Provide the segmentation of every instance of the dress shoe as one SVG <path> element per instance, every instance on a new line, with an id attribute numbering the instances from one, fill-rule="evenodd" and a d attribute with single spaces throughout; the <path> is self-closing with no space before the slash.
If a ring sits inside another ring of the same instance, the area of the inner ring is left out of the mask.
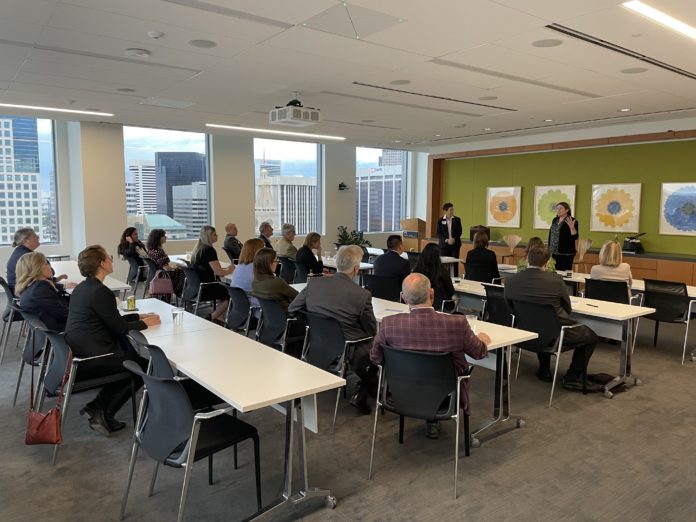
<path id="1" fill-rule="evenodd" d="M 552 382 L 553 380 L 553 375 L 550 370 L 549 368 L 539 368 L 536 373 L 537 378 L 542 381 L 547 382 Z"/>
<path id="2" fill-rule="evenodd" d="M 354 407 L 363 415 L 368 415 L 371 413 L 371 409 L 367 401 L 367 392 L 357 391 L 350 400 L 350 404 Z"/>
<path id="3" fill-rule="evenodd" d="M 126 427 L 126 423 L 116 420 L 112 415 L 106 414 L 104 416 L 107 425 L 111 433 L 118 431 Z"/>
<path id="4" fill-rule="evenodd" d="M 100 409 L 101 410 L 94 410 L 91 412 L 92 414 L 89 419 L 89 427 L 93 430 L 110 437 L 111 430 L 107 421 L 104 414 L 104 411 Z"/>
<path id="5" fill-rule="evenodd" d="M 426 426 L 426 437 L 430 439 L 438 439 L 440 435 L 440 426 L 438 421 L 427 421 Z"/>
<path id="6" fill-rule="evenodd" d="M 583 378 L 575 379 L 569 379 L 564 377 L 562 382 L 562 386 L 567 389 L 577 391 L 585 391 L 589 393 L 594 392 L 599 392 L 603 390 L 603 387 L 600 385 L 595 383 L 585 382 L 583 387 Z"/>

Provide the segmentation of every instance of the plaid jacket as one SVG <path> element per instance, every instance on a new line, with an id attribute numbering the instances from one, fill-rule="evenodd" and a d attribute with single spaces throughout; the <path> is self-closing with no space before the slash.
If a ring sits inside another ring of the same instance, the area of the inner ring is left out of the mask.
<path id="1" fill-rule="evenodd" d="M 381 364 L 383 360 L 383 347 L 387 345 L 396 348 L 428 352 L 452 352 L 455 366 L 459 375 L 465 373 L 468 367 L 465 354 L 475 359 L 481 359 L 486 357 L 488 353 L 486 345 L 471 330 L 464 315 L 453 315 L 437 313 L 431 308 L 415 308 L 409 313 L 403 313 L 385 317 L 381 323 L 370 354 L 371 360 L 377 364 Z M 468 412 L 468 385 L 466 379 L 462 382 L 461 399 L 461 408 Z"/>

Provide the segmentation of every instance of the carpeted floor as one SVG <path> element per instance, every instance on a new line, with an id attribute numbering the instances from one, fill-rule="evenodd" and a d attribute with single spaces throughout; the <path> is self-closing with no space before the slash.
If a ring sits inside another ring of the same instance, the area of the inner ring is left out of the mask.
<path id="1" fill-rule="evenodd" d="M 388 413 L 379 419 L 374 479 L 367 480 L 370 441 L 373 417 L 361 416 L 342 399 L 335 434 L 331 436 L 330 421 L 334 394 L 319 396 L 321 433 L 307 435 L 310 485 L 329 487 L 338 499 L 336 510 L 327 509 L 319 498 L 270 518 L 276 520 L 338 521 L 359 520 L 439 521 L 480 520 L 693 520 L 696 500 L 693 489 L 696 482 L 696 363 L 680 364 L 683 327 L 662 324 L 658 348 L 652 347 L 652 322 L 642 321 L 634 361 L 634 371 L 644 383 L 610 399 L 558 389 L 552 408 L 547 408 L 550 385 L 534 378 L 535 357 L 528 353 L 522 360 L 519 379 L 513 382 L 513 412 L 521 414 L 528 425 L 488 439 L 467 458 L 460 458 L 458 500 L 452 499 L 454 424 L 443 424 L 440 440 L 425 439 L 424 423 L 407 419 L 405 445 L 397 444 L 398 418 Z M 3 457 L 0 466 L 0 521 L 117 521 L 125 481 L 131 444 L 130 406 L 124 407 L 118 417 L 129 423 L 129 428 L 108 439 L 92 431 L 77 411 L 94 393 L 77 394 L 72 402 L 57 465 L 50 466 L 51 447 L 23 445 L 28 403 L 29 375 L 25 374 L 16 408 L 11 405 L 19 362 L 15 325 L 4 364 L 0 368 L 0 445 Z M 255 509 L 251 444 L 240 447 L 240 469 L 233 470 L 231 450 L 215 456 L 215 485 L 208 486 L 205 462 L 195 466 L 185 520 L 238 520 L 252 514 Z M 146 497 L 153 462 L 140 454 L 125 520 L 140 521 L 175 520 L 183 471 L 161 468 L 154 496 Z M 282 478 L 284 417 L 269 408 L 242 416 L 258 428 L 261 436 L 262 484 L 265 503 L 281 491 Z M 472 427 L 485 420 L 492 410 L 493 373 L 477 367 L 472 379 Z M 618 372 L 618 347 L 600 343 L 590 365 L 590 372 Z M 565 368 L 570 356 L 565 354 L 560 367 Z"/>

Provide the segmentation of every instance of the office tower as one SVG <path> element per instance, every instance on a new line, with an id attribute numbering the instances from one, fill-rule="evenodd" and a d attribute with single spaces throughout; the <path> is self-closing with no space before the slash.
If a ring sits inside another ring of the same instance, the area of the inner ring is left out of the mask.
<path id="1" fill-rule="evenodd" d="M 56 243 L 59 241 L 58 226 L 58 213 L 56 192 L 55 173 L 50 171 L 49 180 L 49 188 L 48 192 L 41 191 L 42 207 L 42 234 L 40 237 L 41 242 L 52 243 Z"/>
<path id="2" fill-rule="evenodd" d="M 174 217 L 173 202 L 173 187 L 180 186 L 187 186 L 197 182 L 207 182 L 207 162 L 205 154 L 193 152 L 156 152 L 155 156 L 157 192 L 157 213 L 164 214 Z M 206 216 L 207 214 L 207 201 L 206 203 Z"/>
<path id="3" fill-rule="evenodd" d="M 153 214 L 157 213 L 157 184 L 156 167 L 154 162 L 149 160 L 130 160 L 128 167 L 128 177 L 129 181 L 126 184 L 126 194 L 127 214 Z"/>
<path id="4" fill-rule="evenodd" d="M 262 159 L 255 159 L 255 177 L 258 178 L 261 176 L 261 169 L 265 169 L 267 176 L 272 177 L 281 176 L 281 168 L 282 164 L 281 160 L 267 160 L 264 158 Z"/>
<path id="5" fill-rule="evenodd" d="M 407 152 L 398 150 L 384 149 L 376 167 L 358 167 L 356 174 L 357 205 L 356 212 L 356 223 L 357 229 L 366 232 L 376 232 L 400 230 L 402 192 L 404 175 L 404 171 L 407 166 Z"/>
<path id="6" fill-rule="evenodd" d="M 187 237 L 192 238 L 197 238 L 199 234 L 201 227 L 209 224 L 207 182 L 197 182 L 187 185 L 173 186 L 173 219 L 186 227 Z"/>
<path id="7" fill-rule="evenodd" d="M 316 178 L 295 176 L 282 176 L 268 177 L 262 169 L 260 178 L 257 183 L 257 189 L 255 208 L 256 228 L 264 221 L 269 221 L 276 230 L 284 223 L 291 223 L 295 225 L 297 233 L 301 235 L 318 229 L 317 215 Z"/>

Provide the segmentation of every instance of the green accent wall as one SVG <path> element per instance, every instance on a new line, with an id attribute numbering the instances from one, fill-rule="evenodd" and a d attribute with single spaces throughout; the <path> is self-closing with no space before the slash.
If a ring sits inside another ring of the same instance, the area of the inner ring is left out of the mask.
<path id="1" fill-rule="evenodd" d="M 520 228 L 491 228 L 492 240 L 498 240 L 507 234 L 517 234 L 523 237 L 523 242 L 535 235 L 547 239 L 549 229 L 534 229 L 534 187 L 538 185 L 576 185 L 575 206 L 572 211 L 579 222 L 580 236 L 592 239 L 594 248 L 598 248 L 607 240 L 614 238 L 614 232 L 590 232 L 591 193 L 593 184 L 626 183 L 642 183 L 639 230 L 647 234 L 641 238 L 646 252 L 696 255 L 696 236 L 659 235 L 659 221 L 661 186 L 663 182 L 696 182 L 696 140 L 568 150 L 446 160 L 444 167 L 444 199 L 455 204 L 455 213 L 461 218 L 466 237 L 469 226 L 486 223 L 486 187 L 522 186 L 522 203 Z M 619 240 L 633 234 L 619 233 Z"/>

